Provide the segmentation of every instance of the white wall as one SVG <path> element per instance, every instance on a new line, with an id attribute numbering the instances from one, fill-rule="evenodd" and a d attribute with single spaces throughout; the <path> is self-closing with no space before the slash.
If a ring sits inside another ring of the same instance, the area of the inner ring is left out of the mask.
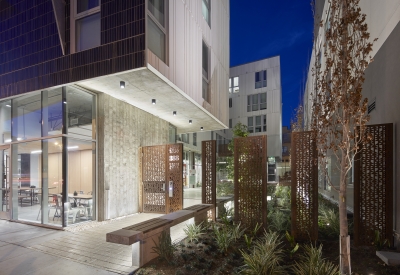
<path id="1" fill-rule="evenodd" d="M 184 0 L 179 1 L 169 1 L 168 52 L 168 58 L 167 65 L 163 62 L 149 50 L 147 50 L 147 62 L 165 76 L 180 89 L 227 126 L 228 124 L 228 96 L 226 92 L 228 88 L 229 64 L 229 1 L 225 0 L 211 1 L 211 28 L 209 27 L 202 14 L 202 1 Z M 202 39 L 211 48 L 211 68 L 210 72 L 211 82 L 211 98 L 210 103 L 206 102 L 202 97 Z"/>
<path id="2" fill-rule="evenodd" d="M 232 108 L 229 108 L 230 119 L 232 119 L 232 126 L 236 125 L 239 121 L 246 126 L 248 123 L 247 118 L 251 116 L 266 115 L 267 121 L 267 131 L 265 132 L 250 134 L 253 135 L 267 135 L 268 151 L 268 156 L 277 156 L 281 157 L 282 151 L 281 128 L 282 130 L 282 109 L 281 86 L 280 57 L 276 56 L 270 58 L 237 66 L 230 68 L 230 77 L 239 77 L 239 92 L 230 94 L 230 98 L 232 98 Z M 247 112 L 247 95 L 262 93 L 266 91 L 267 97 L 267 109 L 263 110 Z M 267 70 L 267 87 L 255 89 L 255 73 L 262 70 Z"/>

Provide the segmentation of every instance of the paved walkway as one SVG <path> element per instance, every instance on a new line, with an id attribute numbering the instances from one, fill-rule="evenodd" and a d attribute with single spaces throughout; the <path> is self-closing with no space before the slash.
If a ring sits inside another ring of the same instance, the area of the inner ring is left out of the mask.
<path id="1" fill-rule="evenodd" d="M 116 274 L 129 274 L 137 268 L 131 266 L 131 246 L 120 245 L 105 242 L 106 233 L 152 218 L 160 216 L 159 214 L 136 214 L 125 218 L 101 223 L 93 222 L 70 228 L 66 231 L 60 231 L 0 220 L 0 275 L 7 275 L 40 275 L 65 275 L 80 273 L 80 275 L 93 274 L 105 275 Z M 182 229 L 186 225 L 182 224 L 171 228 L 171 236 L 173 240 L 179 239 L 185 236 Z"/>

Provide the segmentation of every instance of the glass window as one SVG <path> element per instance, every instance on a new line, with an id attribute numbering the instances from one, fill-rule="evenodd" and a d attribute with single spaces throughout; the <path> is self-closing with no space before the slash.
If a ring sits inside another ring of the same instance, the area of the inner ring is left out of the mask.
<path id="1" fill-rule="evenodd" d="M 258 102 L 258 96 L 260 95 L 256 94 L 254 95 L 252 95 L 252 111 L 257 111 L 259 109 Z"/>
<path id="2" fill-rule="evenodd" d="M 155 23 L 149 16 L 148 19 L 148 48 L 159 58 L 164 62 L 166 62 L 165 53 L 165 34 Z"/>
<path id="3" fill-rule="evenodd" d="M 193 133 L 193 145 L 196 146 L 197 146 L 197 133 Z"/>
<path id="4" fill-rule="evenodd" d="M 95 139 L 95 125 L 93 122 L 95 115 L 94 113 L 95 109 L 93 106 L 94 104 L 94 95 L 84 92 L 76 88 L 72 87 L 67 87 L 67 111 L 68 115 L 67 119 L 68 123 L 68 135 L 70 136 L 82 138 L 87 139 Z"/>
<path id="5" fill-rule="evenodd" d="M 8 100 L 0 102 L 0 143 L 8 143 L 12 141 L 11 138 L 11 100 Z"/>
<path id="6" fill-rule="evenodd" d="M 92 220 L 94 211 L 94 199 L 93 195 L 95 190 L 95 181 L 94 170 L 95 156 L 94 152 L 95 144 L 94 142 L 78 140 L 69 138 L 67 147 L 68 153 L 68 200 L 69 204 L 67 213 L 68 217 L 68 223 L 76 223 L 89 220 Z"/>
<path id="7" fill-rule="evenodd" d="M 229 119 L 229 127 L 231 130 L 232 126 L 232 119 Z"/>
<path id="8" fill-rule="evenodd" d="M 78 20 L 76 20 L 76 51 L 81 51 L 99 46 L 101 45 L 100 36 L 101 31 L 100 16 L 100 12 L 95 14 L 91 15 Z"/>
<path id="9" fill-rule="evenodd" d="M 239 92 L 239 77 L 232 77 L 234 78 L 230 78 L 230 87 L 232 87 L 232 89 L 230 89 L 230 92 L 237 93 Z"/>
<path id="10" fill-rule="evenodd" d="M 267 85 L 267 71 L 265 70 L 258 72 L 255 73 L 255 89 L 256 89 L 268 86 Z"/>
<path id="11" fill-rule="evenodd" d="M 261 116 L 256 116 L 255 119 L 255 132 L 258 133 L 256 132 L 261 132 Z"/>
<path id="12" fill-rule="evenodd" d="M 211 10 L 211 5 L 210 1 L 212 0 L 203 0 L 202 3 L 202 10 L 203 16 L 206 21 L 211 28 L 210 16 Z"/>
<path id="13" fill-rule="evenodd" d="M 267 109 L 266 100 L 266 93 L 261 93 L 260 96 L 260 110 L 264 110 Z"/>
<path id="14" fill-rule="evenodd" d="M 267 126 L 266 123 L 267 125 L 266 119 L 266 115 L 263 115 L 263 131 L 266 132 L 267 130 Z"/>
<path id="15" fill-rule="evenodd" d="M 202 96 L 205 101 L 210 102 L 209 99 L 209 85 L 207 81 L 203 77 L 202 84 Z"/>
<path id="16" fill-rule="evenodd" d="M 12 125 L 13 123 L 12 132 L 12 141 L 20 141 L 28 139 L 41 137 L 41 123 L 42 119 L 41 108 L 41 92 L 32 93 L 12 99 Z"/>
<path id="17" fill-rule="evenodd" d="M 232 98 L 229 98 L 229 108 L 232 108 Z"/>
<path id="18" fill-rule="evenodd" d="M 43 107 L 42 111 L 43 117 L 43 131 L 42 135 L 43 137 L 51 135 L 57 135 L 62 134 L 63 118 L 62 120 L 63 115 L 62 104 L 63 106 L 62 93 L 62 88 L 52 90 L 48 91 L 43 91 L 43 103 L 42 101 Z"/>
<path id="19" fill-rule="evenodd" d="M 165 27 L 165 11 L 164 13 L 165 7 L 165 1 L 163 0 L 149 0 L 148 3 L 148 8 L 151 13 L 160 24 L 164 27 Z"/>
<path id="20" fill-rule="evenodd" d="M 253 133 L 254 132 L 253 128 L 254 130 L 253 125 L 253 117 L 248 117 L 248 129 L 249 133 Z"/>
<path id="21" fill-rule="evenodd" d="M 99 6 L 99 0 L 78 0 L 76 1 L 77 5 L 77 12 L 78 14 L 82 12 L 86 11 Z"/>
<path id="22" fill-rule="evenodd" d="M 176 143 L 176 131 L 177 131 L 176 127 L 170 124 L 169 127 L 169 143 Z"/>
<path id="23" fill-rule="evenodd" d="M 202 49 L 202 61 L 203 77 L 205 77 L 208 81 L 209 77 L 208 75 L 209 73 L 209 51 L 208 47 L 203 40 Z"/>

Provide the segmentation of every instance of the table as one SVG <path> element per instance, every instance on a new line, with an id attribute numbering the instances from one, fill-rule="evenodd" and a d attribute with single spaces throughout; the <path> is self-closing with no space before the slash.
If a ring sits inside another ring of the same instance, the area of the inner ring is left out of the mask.
<path id="1" fill-rule="evenodd" d="M 22 199 L 27 197 L 29 196 L 22 196 L 21 191 L 29 191 L 31 200 L 31 206 L 33 205 L 33 201 L 35 194 L 39 194 L 41 192 L 35 192 L 35 190 L 40 190 L 43 188 L 39 187 L 32 188 L 30 187 L 22 187 L 18 188 L 19 195 L 18 197 L 21 201 L 21 206 L 22 204 Z M 57 187 L 48 187 L 48 189 L 54 189 Z"/>

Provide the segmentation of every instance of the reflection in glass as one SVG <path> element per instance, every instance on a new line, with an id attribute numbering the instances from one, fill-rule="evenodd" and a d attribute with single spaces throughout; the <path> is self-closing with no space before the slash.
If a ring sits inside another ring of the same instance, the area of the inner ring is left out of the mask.
<path id="1" fill-rule="evenodd" d="M 100 46 L 101 42 L 100 40 L 101 26 L 101 21 L 100 12 L 89 16 L 76 20 L 76 51 L 81 51 Z"/>
<path id="2" fill-rule="evenodd" d="M 148 8 L 151 13 L 164 28 L 165 26 L 165 20 L 164 5 L 164 0 L 149 0 L 148 3 Z"/>
<path id="3" fill-rule="evenodd" d="M 27 95 L 21 96 L 12 100 L 12 141 L 20 141 L 28 139 L 41 137 L 41 92 L 35 92 Z"/>
<path id="4" fill-rule="evenodd" d="M 67 87 L 67 105 L 68 119 L 67 117 L 68 125 L 68 135 L 70 136 L 87 139 L 95 139 L 93 128 L 94 127 L 93 120 L 95 116 L 93 113 L 94 111 L 94 95 L 87 93 L 73 87 Z"/>
<path id="5" fill-rule="evenodd" d="M 8 143 L 11 142 L 11 100 L 6 100 L 8 101 L 4 101 L 0 102 L 0 144 Z"/>
<path id="6" fill-rule="evenodd" d="M 99 6 L 99 0 L 78 0 L 77 3 L 77 12 L 78 14 L 85 11 Z"/>
<path id="7" fill-rule="evenodd" d="M 165 62 L 165 35 L 163 31 L 156 25 L 150 17 L 148 17 L 148 48 L 159 58 L 163 61 Z"/>

